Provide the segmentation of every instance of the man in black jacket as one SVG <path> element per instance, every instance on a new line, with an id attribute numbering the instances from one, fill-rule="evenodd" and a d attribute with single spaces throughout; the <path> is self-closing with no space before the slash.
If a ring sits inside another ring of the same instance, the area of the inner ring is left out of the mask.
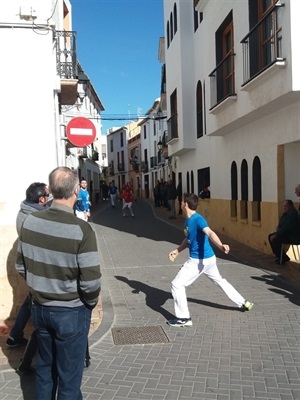
<path id="1" fill-rule="evenodd" d="M 170 178 L 167 182 L 167 198 L 169 205 L 171 213 L 170 217 L 168 218 L 172 219 L 176 219 L 176 210 L 175 203 L 177 196 L 177 191 L 174 183 Z"/>
<path id="2" fill-rule="evenodd" d="M 277 227 L 276 232 L 271 233 L 268 237 L 269 242 L 276 259 L 274 260 L 280 265 L 280 257 L 281 247 L 282 243 L 296 243 L 300 241 L 300 226 L 299 222 L 298 213 L 291 200 L 285 200 L 283 204 L 283 214 L 280 219 Z M 282 264 L 287 263 L 290 259 L 284 251 L 282 258 Z"/>

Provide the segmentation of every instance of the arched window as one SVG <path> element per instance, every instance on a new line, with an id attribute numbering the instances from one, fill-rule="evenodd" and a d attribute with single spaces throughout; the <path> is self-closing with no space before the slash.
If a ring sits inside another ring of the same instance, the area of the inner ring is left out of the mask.
<path id="1" fill-rule="evenodd" d="M 170 31 L 169 20 L 167 23 L 167 47 L 169 47 L 170 43 Z"/>
<path id="2" fill-rule="evenodd" d="M 194 190 L 194 175 L 192 170 L 191 172 L 191 193 L 195 193 Z"/>
<path id="3" fill-rule="evenodd" d="M 186 177 L 187 191 L 187 193 L 190 193 L 190 182 L 189 173 L 187 170 Z"/>
<path id="4" fill-rule="evenodd" d="M 231 165 L 231 205 L 231 218 L 236 218 L 237 216 L 237 210 L 238 190 L 237 171 L 237 166 L 236 162 L 233 161 Z"/>
<path id="5" fill-rule="evenodd" d="M 171 42 L 173 40 L 174 32 L 173 18 L 173 14 L 171 11 L 170 18 L 170 26 L 171 30 L 170 34 L 170 38 Z"/>
<path id="6" fill-rule="evenodd" d="M 201 81 L 198 81 L 197 85 L 196 96 L 196 108 L 197 128 L 197 138 L 199 138 L 203 136 L 203 103 L 202 90 L 202 86 Z"/>
<path id="7" fill-rule="evenodd" d="M 242 161 L 241 168 L 241 218 L 243 219 L 247 219 L 248 217 L 248 165 L 246 160 L 245 159 Z"/>
<path id="8" fill-rule="evenodd" d="M 176 34 L 177 30 L 177 6 L 175 2 L 173 10 L 174 16 L 174 35 Z"/>
<path id="9" fill-rule="evenodd" d="M 261 203 L 262 197 L 261 176 L 261 166 L 260 159 L 256 156 L 253 161 L 252 170 L 252 186 L 253 194 L 252 215 L 252 220 L 255 221 L 260 221 L 261 219 Z"/>

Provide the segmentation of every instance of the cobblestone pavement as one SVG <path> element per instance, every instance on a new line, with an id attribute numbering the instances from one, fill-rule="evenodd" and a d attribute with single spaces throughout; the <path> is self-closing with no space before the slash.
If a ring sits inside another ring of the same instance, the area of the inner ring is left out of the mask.
<path id="1" fill-rule="evenodd" d="M 146 201 L 140 200 L 134 204 L 135 217 L 122 217 L 121 205 L 112 209 L 108 203 L 102 203 L 94 210 L 93 223 L 98 237 L 103 277 L 102 284 L 102 296 L 103 316 L 100 326 L 90 337 L 91 366 L 85 370 L 82 386 L 83 397 L 87 400 L 182 400 L 187 399 L 240 400 L 261 399 L 300 400 L 300 330 L 299 271 L 297 263 L 290 263 L 284 267 L 274 266 L 272 257 L 249 248 L 220 235 L 231 247 L 231 253 L 227 256 L 217 252 L 218 264 L 221 273 L 246 298 L 254 302 L 255 306 L 251 312 L 240 312 L 224 294 L 205 277 L 199 279 L 186 290 L 194 326 L 187 328 L 174 328 L 167 325 L 166 320 L 173 317 L 173 302 L 170 290 L 170 283 L 187 256 L 187 251 L 181 253 L 173 265 L 168 259 L 168 253 L 182 241 L 183 217 L 169 221 L 167 211 L 162 208 L 154 208 Z M 34 376 L 20 376 L 15 371 L 15 363 L 9 355 L 6 362 L 0 366 L 0 400 L 34 399 Z M 159 327 L 167 339 L 160 343 L 157 334 L 153 337 L 134 335 L 141 332 L 142 327 L 149 333 Z M 120 333 L 128 327 L 124 342 L 118 343 L 113 333 Z"/>

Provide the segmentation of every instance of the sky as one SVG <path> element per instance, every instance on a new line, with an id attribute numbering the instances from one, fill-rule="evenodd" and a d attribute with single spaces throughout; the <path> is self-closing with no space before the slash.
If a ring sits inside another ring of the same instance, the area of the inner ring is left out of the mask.
<path id="1" fill-rule="evenodd" d="M 73 30 L 77 32 L 77 57 L 83 69 L 90 79 L 105 109 L 101 112 L 102 120 L 102 131 L 104 135 L 109 128 L 122 126 L 128 124 L 128 119 L 135 120 L 138 115 L 143 116 L 151 107 L 154 101 L 160 96 L 161 74 L 162 64 L 158 61 L 159 38 L 164 36 L 163 9 L 163 0 L 70 0 L 72 7 L 72 18 Z M 126 118 L 120 121 L 116 118 Z"/>

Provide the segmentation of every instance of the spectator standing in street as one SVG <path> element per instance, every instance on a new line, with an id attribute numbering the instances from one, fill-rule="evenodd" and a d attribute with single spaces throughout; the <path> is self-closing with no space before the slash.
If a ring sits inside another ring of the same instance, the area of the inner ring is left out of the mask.
<path id="1" fill-rule="evenodd" d="M 161 204 L 161 198 L 160 187 L 160 183 L 158 180 L 153 190 L 154 196 L 155 207 L 159 207 Z"/>
<path id="2" fill-rule="evenodd" d="M 47 185 L 44 183 L 38 182 L 34 182 L 27 188 L 26 193 L 26 199 L 21 202 L 20 209 L 17 215 L 16 222 L 16 228 L 19 235 L 23 223 L 29 214 L 35 211 L 39 211 L 44 210 L 48 207 L 47 203 L 49 199 L 49 191 Z M 25 327 L 31 316 L 31 309 L 30 298 L 31 297 L 27 296 L 19 310 L 14 325 L 11 330 L 8 338 L 6 342 L 7 347 L 12 348 L 27 344 L 27 339 L 24 338 L 24 331 Z"/>
<path id="3" fill-rule="evenodd" d="M 182 215 L 181 202 L 182 204 L 182 181 L 180 177 L 178 183 L 176 190 L 177 190 L 178 202 L 178 215 Z"/>
<path id="4" fill-rule="evenodd" d="M 186 215 L 184 227 L 185 238 L 177 248 L 169 253 L 169 259 L 173 262 L 180 252 L 189 247 L 189 258 L 183 265 L 172 282 L 172 295 L 174 299 L 174 303 L 176 319 L 169 320 L 168 325 L 176 327 L 192 327 L 192 320 L 189 312 L 186 293 L 186 288 L 190 285 L 200 276 L 204 274 L 214 283 L 222 289 L 225 293 L 237 306 L 243 310 L 252 310 L 253 303 L 246 301 L 232 285 L 220 275 L 216 262 L 216 257 L 209 241 L 210 240 L 222 251 L 227 254 L 230 249 L 227 244 L 223 244 L 215 232 L 210 229 L 205 219 L 199 214 L 196 211 L 198 204 L 198 197 L 194 194 L 183 193 L 182 208 Z"/>
<path id="5" fill-rule="evenodd" d="M 79 188 L 77 173 L 66 167 L 58 167 L 49 174 L 49 188 L 53 196 L 53 203 L 47 210 L 31 213 L 24 222 L 20 232 L 16 265 L 17 271 L 26 279 L 32 300 L 32 320 L 37 332 L 38 346 L 38 353 L 36 373 L 36 400 L 53 400 L 57 391 L 57 399 L 82 399 L 81 385 L 92 310 L 97 304 L 100 291 L 100 270 L 96 236 L 90 224 L 74 215 L 73 208 L 78 196 Z"/>
<path id="6" fill-rule="evenodd" d="M 90 205 L 91 207 L 90 197 L 89 193 L 87 189 L 87 181 L 83 178 L 80 183 L 80 189 L 78 193 L 78 197 L 76 202 L 75 205 L 75 213 L 77 217 L 83 220 L 87 221 L 91 214 L 90 213 Z"/>
<path id="7" fill-rule="evenodd" d="M 169 209 L 170 207 L 171 214 L 169 217 L 169 219 L 176 219 L 176 204 L 175 204 L 177 196 L 177 191 L 174 183 L 170 178 L 167 183 L 167 198 L 169 205 Z"/>
<path id="8" fill-rule="evenodd" d="M 104 180 L 101 185 L 102 195 L 102 199 L 106 201 L 109 197 L 108 193 L 109 189 L 109 188 L 106 182 Z"/>
<path id="9" fill-rule="evenodd" d="M 111 182 L 109 186 L 109 190 L 108 192 L 111 202 L 112 207 L 116 208 L 115 202 L 116 204 L 116 198 L 118 194 L 118 189 L 115 184 L 114 182 Z"/>

